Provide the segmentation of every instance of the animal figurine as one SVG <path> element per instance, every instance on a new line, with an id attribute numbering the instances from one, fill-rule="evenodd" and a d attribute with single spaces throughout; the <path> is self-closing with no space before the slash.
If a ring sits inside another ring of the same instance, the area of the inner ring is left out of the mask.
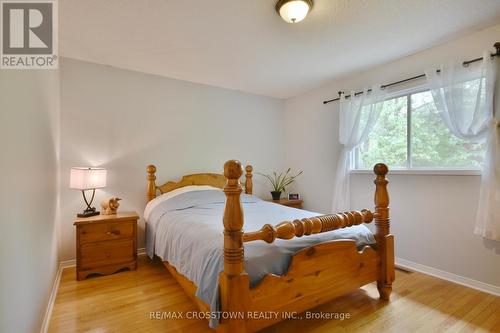
<path id="1" fill-rule="evenodd" d="M 111 198 L 107 200 L 103 200 L 101 203 L 102 213 L 102 215 L 109 215 L 116 214 L 117 210 L 119 206 L 119 201 L 123 199 L 115 197 L 114 197 Z"/>

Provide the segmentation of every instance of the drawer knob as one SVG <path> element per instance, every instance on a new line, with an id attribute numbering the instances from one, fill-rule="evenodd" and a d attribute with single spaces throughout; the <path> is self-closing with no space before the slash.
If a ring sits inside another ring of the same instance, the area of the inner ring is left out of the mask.
<path id="1" fill-rule="evenodd" d="M 107 230 L 106 235 L 110 236 L 114 235 L 118 236 L 116 235 L 120 235 L 120 231 L 118 230 L 114 230 L 112 231 L 108 231 Z"/>

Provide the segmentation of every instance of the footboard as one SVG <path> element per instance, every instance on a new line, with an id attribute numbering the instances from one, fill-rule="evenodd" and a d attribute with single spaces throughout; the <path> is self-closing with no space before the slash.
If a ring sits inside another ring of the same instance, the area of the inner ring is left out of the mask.
<path id="1" fill-rule="evenodd" d="M 287 274 L 283 276 L 267 275 L 259 285 L 250 290 L 250 312 L 276 313 L 275 317 L 248 321 L 249 332 L 253 332 L 285 319 L 292 314 L 298 314 L 322 304 L 371 282 L 376 281 L 380 273 L 380 259 L 376 252 L 369 246 L 358 252 L 354 241 L 346 240 L 338 240 L 317 245 L 303 250 L 294 255 Z"/>
<path id="2" fill-rule="evenodd" d="M 375 211 L 365 210 L 328 215 L 283 222 L 275 226 L 268 224 L 258 231 L 243 233 L 243 214 L 240 201 L 241 187 L 238 180 L 242 173 L 241 164 L 236 161 L 227 161 L 224 168 L 227 181 L 224 191 L 227 197 L 223 220 L 224 224 L 224 270 L 219 277 L 219 285 L 222 311 L 243 314 L 227 320 L 223 320 L 217 330 L 223 332 L 253 332 L 284 319 L 286 314 L 302 312 L 376 280 L 381 300 L 388 300 L 394 278 L 394 261 L 393 236 L 389 234 L 389 200 L 385 176 L 388 171 L 387 166 L 378 163 L 374 168 L 376 176 Z M 377 251 L 368 246 L 358 252 L 354 241 L 341 240 L 322 243 L 303 250 L 293 256 L 288 273 L 283 276 L 268 275 L 254 288 L 250 289 L 248 276 L 244 271 L 244 259 L 243 242 L 264 241 L 271 243 L 278 239 L 290 239 L 329 231 L 363 223 L 369 223 L 375 218 Z M 250 314 L 272 312 L 278 315 L 261 319 L 250 318 Z"/>

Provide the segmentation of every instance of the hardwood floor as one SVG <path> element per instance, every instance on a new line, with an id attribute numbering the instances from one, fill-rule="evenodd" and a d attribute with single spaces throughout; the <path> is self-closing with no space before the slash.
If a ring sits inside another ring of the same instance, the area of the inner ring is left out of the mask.
<path id="1" fill-rule="evenodd" d="M 392 298 L 389 304 L 379 301 L 375 285 L 371 285 L 310 311 L 314 314 L 327 313 L 349 313 L 350 318 L 342 320 L 315 319 L 289 320 L 278 324 L 262 331 L 263 333 L 286 332 L 329 332 L 468 332 L 500 332 L 500 298 L 439 279 L 422 274 L 397 271 Z M 150 319 L 150 312 L 180 312 L 197 311 L 196 307 L 160 262 L 152 262 L 147 257 L 141 256 L 137 271 L 127 272 L 80 281 L 76 281 L 74 268 L 66 269 L 63 273 L 48 332 L 121 332 L 215 332 L 208 328 L 207 320 L 201 319 Z"/>

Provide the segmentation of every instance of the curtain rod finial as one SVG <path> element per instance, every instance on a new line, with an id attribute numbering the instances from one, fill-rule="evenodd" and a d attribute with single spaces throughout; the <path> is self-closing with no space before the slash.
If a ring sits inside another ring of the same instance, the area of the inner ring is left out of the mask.
<path id="1" fill-rule="evenodd" d="M 500 56 L 500 42 L 496 42 L 494 45 L 494 47 L 496 50 L 496 55 L 499 56 Z"/>

